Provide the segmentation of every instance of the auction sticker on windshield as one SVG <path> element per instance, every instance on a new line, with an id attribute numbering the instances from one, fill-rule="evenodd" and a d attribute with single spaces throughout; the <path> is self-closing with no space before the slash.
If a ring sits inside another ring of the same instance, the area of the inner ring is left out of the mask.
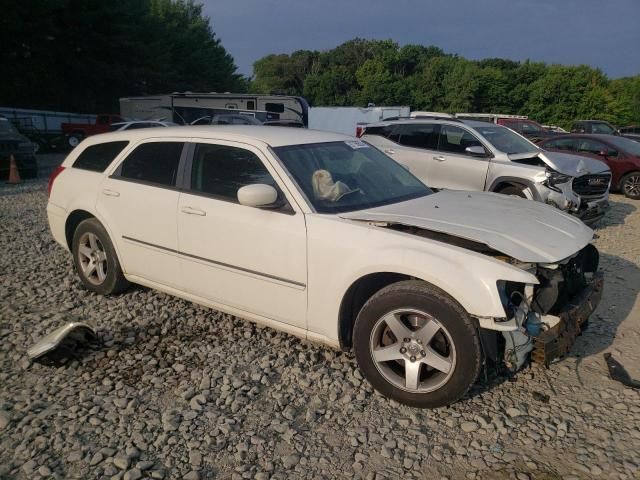
<path id="1" fill-rule="evenodd" d="M 369 145 L 359 140 L 352 140 L 350 141 L 345 141 L 345 143 L 353 149 L 369 148 Z"/>

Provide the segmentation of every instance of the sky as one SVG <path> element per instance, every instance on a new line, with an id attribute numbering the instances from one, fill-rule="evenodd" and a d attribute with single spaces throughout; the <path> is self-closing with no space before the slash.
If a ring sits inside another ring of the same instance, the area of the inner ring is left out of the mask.
<path id="1" fill-rule="evenodd" d="M 472 59 L 495 57 L 575 65 L 584 64 L 600 68 L 611 78 L 640 74 L 640 0 L 201 0 L 204 4 L 204 13 L 210 17 L 213 29 L 225 48 L 234 58 L 240 73 L 251 76 L 253 61 L 272 53 L 290 53 L 296 50 L 327 50 L 356 37 L 371 39 L 392 39 L 401 45 L 410 44 L 435 45 L 448 52 Z"/>

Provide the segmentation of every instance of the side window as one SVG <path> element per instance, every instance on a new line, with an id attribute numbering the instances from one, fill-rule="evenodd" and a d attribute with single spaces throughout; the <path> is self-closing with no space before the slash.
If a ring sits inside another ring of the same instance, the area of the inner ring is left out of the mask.
<path id="1" fill-rule="evenodd" d="M 599 142 L 587 139 L 582 139 L 578 141 L 577 150 L 579 152 L 583 152 L 598 155 L 600 151 L 606 150 L 605 145 Z"/>
<path id="2" fill-rule="evenodd" d="M 247 109 L 250 110 L 255 110 L 255 102 L 252 100 L 248 100 L 246 106 Z"/>
<path id="3" fill-rule="evenodd" d="M 410 147 L 437 150 L 439 125 L 433 124 L 404 124 L 402 125 L 398 125 L 399 143 L 402 145 Z"/>
<path id="4" fill-rule="evenodd" d="M 466 148 L 473 146 L 479 146 L 484 148 L 481 142 L 471 134 L 462 128 L 448 125 L 442 125 L 440 131 L 438 147 L 439 151 L 466 155 Z"/>
<path id="5" fill-rule="evenodd" d="M 365 135 L 376 135 L 381 136 L 387 138 L 390 136 L 391 132 L 391 128 L 388 126 L 382 126 L 366 127 L 365 125 Z"/>
<path id="6" fill-rule="evenodd" d="M 532 133 L 530 134 L 538 133 L 543 131 L 544 130 L 537 125 L 533 123 L 525 121 L 524 120 L 521 124 L 521 129 L 523 133 Z"/>
<path id="7" fill-rule="evenodd" d="M 513 130 L 517 132 L 521 132 L 523 130 L 522 125 L 519 121 L 515 120 L 503 120 L 502 119 L 501 124 L 502 125 Z"/>
<path id="8" fill-rule="evenodd" d="M 253 152 L 240 148 L 222 145 L 204 144 L 197 144 L 195 150 L 193 159 L 190 185 L 192 190 L 212 195 L 228 201 L 237 202 L 237 192 L 239 188 L 247 185 L 260 183 L 278 187 L 262 162 Z"/>
<path id="9" fill-rule="evenodd" d="M 545 147 L 554 149 L 571 151 L 575 151 L 575 146 L 576 140 L 569 138 L 557 138 L 559 139 L 552 140 L 546 143 L 545 142 Z"/>
<path id="10" fill-rule="evenodd" d="M 604 144 L 600 142 L 589 139 L 582 139 L 578 141 L 577 151 L 582 152 L 589 153 L 595 155 L 600 155 L 601 152 L 607 152 L 607 156 L 615 156 L 618 154 L 616 150 L 610 149 Z"/>
<path id="11" fill-rule="evenodd" d="M 102 115 L 97 117 L 97 121 L 96 122 L 97 124 L 106 125 L 110 124 L 109 119 L 109 117 L 105 115 Z"/>
<path id="12" fill-rule="evenodd" d="M 265 106 L 265 110 L 268 112 L 282 113 L 285 111 L 284 104 L 280 103 L 266 103 Z"/>
<path id="13" fill-rule="evenodd" d="M 151 142 L 140 145 L 132 152 L 127 157 L 121 164 L 119 176 L 123 178 L 137 181 L 165 186 L 174 186 L 176 181 L 178 167 L 184 144 L 181 142 Z"/>
<path id="14" fill-rule="evenodd" d="M 73 164 L 73 168 L 77 168 L 97 172 L 103 172 L 112 162 L 115 158 L 126 146 L 130 142 L 126 141 L 119 141 L 117 142 L 111 142 L 94 145 L 88 147 L 81 153 Z"/>

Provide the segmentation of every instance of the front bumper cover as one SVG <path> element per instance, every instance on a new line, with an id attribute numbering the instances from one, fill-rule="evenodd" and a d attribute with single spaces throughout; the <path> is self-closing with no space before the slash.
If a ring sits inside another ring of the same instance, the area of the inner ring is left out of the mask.
<path id="1" fill-rule="evenodd" d="M 587 286 L 569 302 L 567 306 L 559 314 L 560 322 L 553 327 L 543 332 L 534 339 L 534 348 L 531 355 L 533 361 L 542 365 L 549 366 L 552 361 L 566 355 L 572 348 L 577 338 L 585 328 L 589 317 L 597 307 L 601 299 L 604 285 L 604 273 L 596 272 Z"/>
<path id="2" fill-rule="evenodd" d="M 580 210 L 576 215 L 580 219 L 586 224 L 589 225 L 595 223 L 603 217 L 609 208 L 609 203 L 607 199 L 601 199 L 603 200 L 591 201 L 585 202 L 586 208 Z"/>

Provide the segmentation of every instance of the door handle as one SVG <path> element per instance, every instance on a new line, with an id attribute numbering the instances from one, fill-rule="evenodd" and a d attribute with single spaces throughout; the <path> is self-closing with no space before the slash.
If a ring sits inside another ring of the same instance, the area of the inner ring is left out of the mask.
<path id="1" fill-rule="evenodd" d="M 433 156 L 432 158 L 437 161 L 442 162 L 446 160 L 446 157 L 442 156 L 443 155 L 439 155 L 437 156 Z"/>
<path id="2" fill-rule="evenodd" d="M 393 149 L 385 149 L 384 152 L 390 155 L 394 155 L 395 154 L 395 150 Z"/>
<path id="3" fill-rule="evenodd" d="M 206 216 L 206 212 L 200 209 L 191 207 L 190 206 L 186 206 L 181 209 L 183 213 L 191 215 Z"/>
<path id="4" fill-rule="evenodd" d="M 120 193 L 116 191 L 108 189 L 103 189 L 103 194 L 107 196 L 118 197 L 120 196 Z"/>

